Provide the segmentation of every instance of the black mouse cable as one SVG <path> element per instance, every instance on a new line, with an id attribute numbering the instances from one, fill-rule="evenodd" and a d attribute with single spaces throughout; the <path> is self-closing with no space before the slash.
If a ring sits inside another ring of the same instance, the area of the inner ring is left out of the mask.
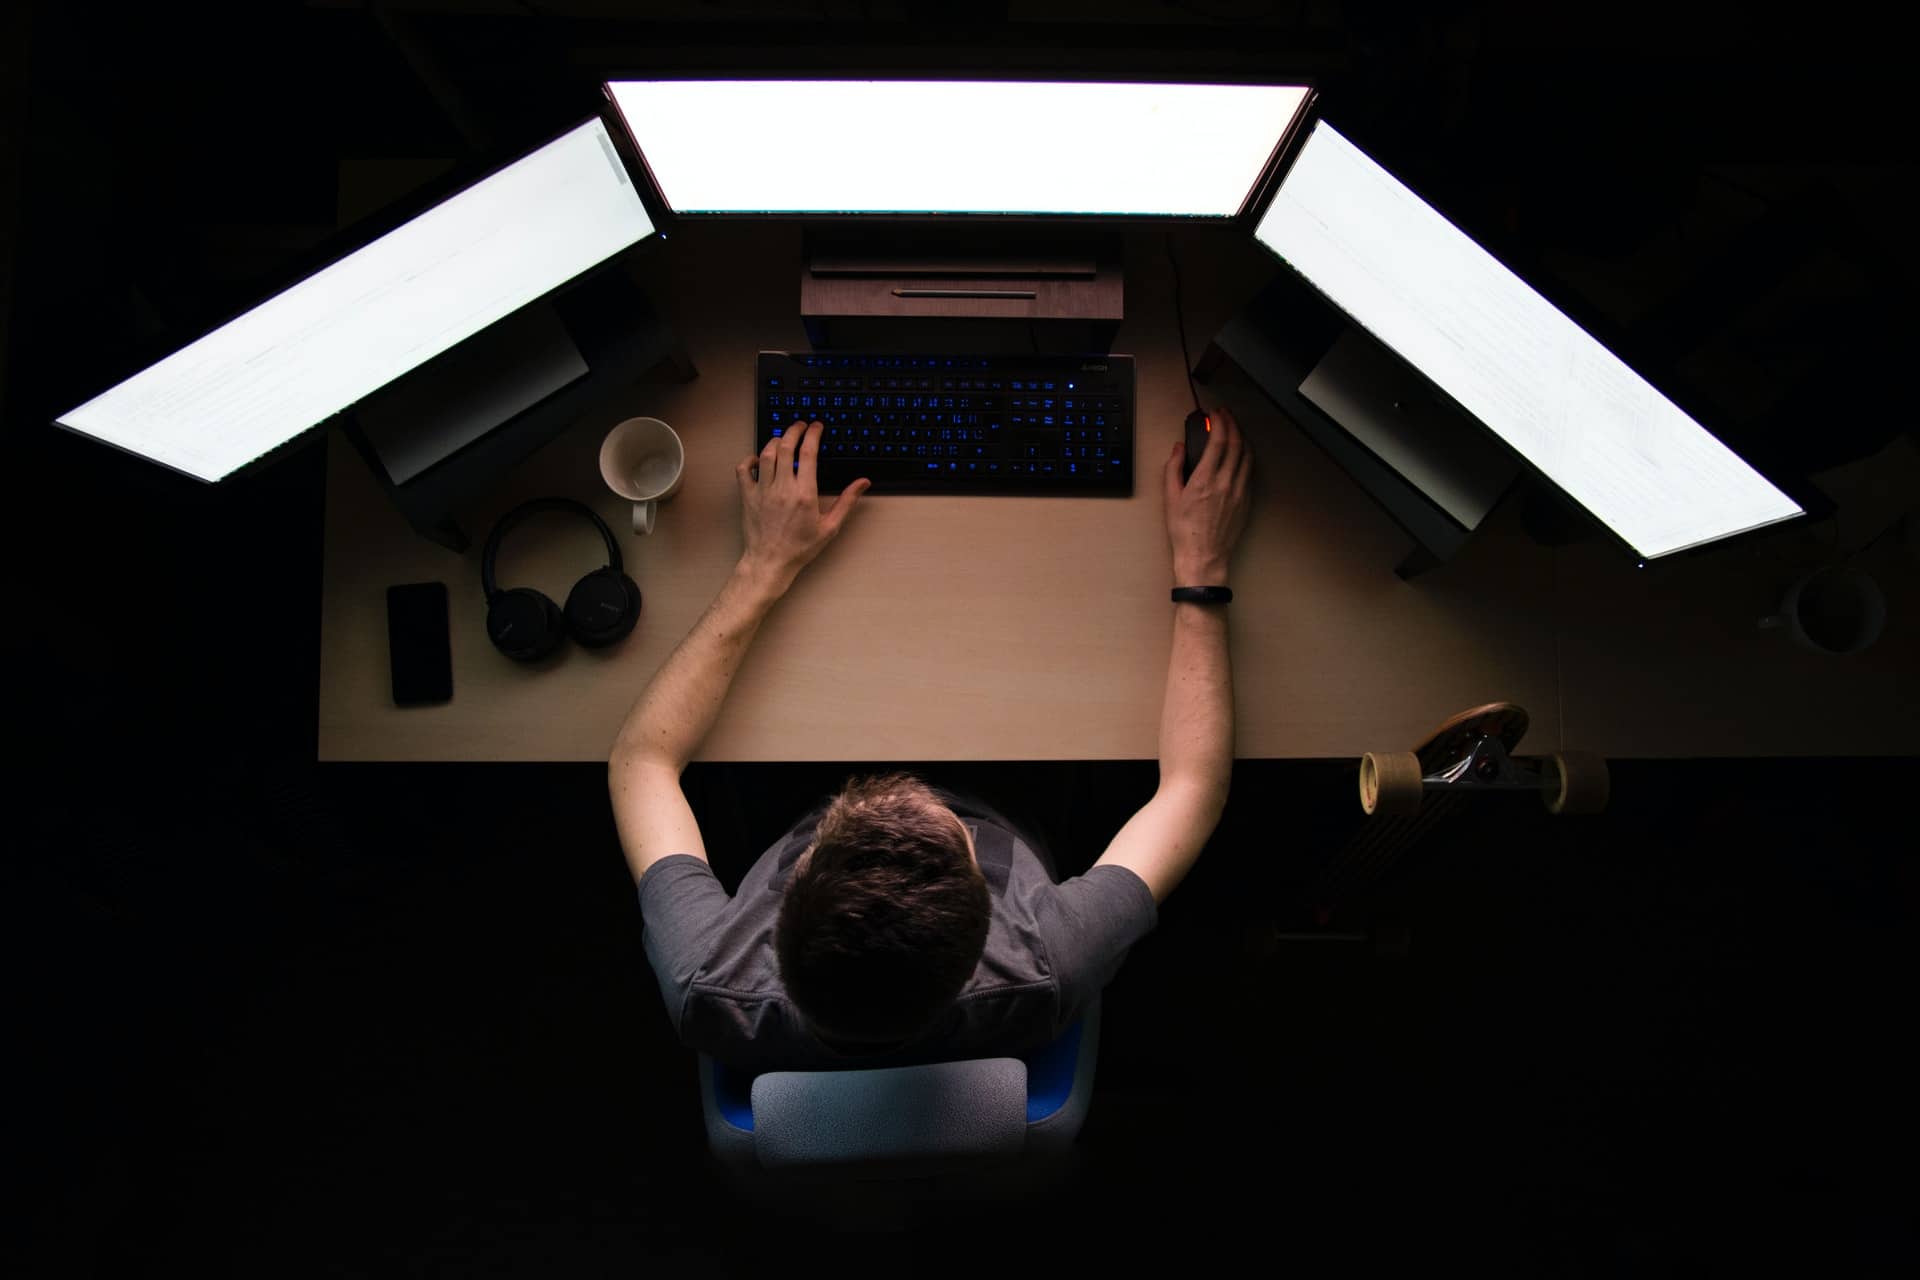
<path id="1" fill-rule="evenodd" d="M 1169 230 L 1165 235 L 1165 246 L 1173 276 L 1173 298 L 1176 327 L 1179 335 L 1183 361 L 1183 367 L 1196 411 L 1204 412 L 1198 397 L 1192 373 L 1192 367 L 1184 325 L 1184 312 L 1182 298 L 1181 275 L 1173 243 L 1173 233 Z"/>

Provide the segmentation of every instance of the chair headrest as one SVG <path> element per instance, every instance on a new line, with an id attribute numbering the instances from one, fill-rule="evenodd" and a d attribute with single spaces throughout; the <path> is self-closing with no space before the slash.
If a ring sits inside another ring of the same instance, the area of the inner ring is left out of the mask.
<path id="1" fill-rule="evenodd" d="M 994 1058 L 896 1068 L 810 1072 L 767 1072 L 756 1077 L 751 1088 L 755 1152 L 764 1167 L 896 1164 L 932 1168 L 1019 1155 L 1026 1142 L 1027 1074 L 1025 1063 L 1014 1058 Z"/>

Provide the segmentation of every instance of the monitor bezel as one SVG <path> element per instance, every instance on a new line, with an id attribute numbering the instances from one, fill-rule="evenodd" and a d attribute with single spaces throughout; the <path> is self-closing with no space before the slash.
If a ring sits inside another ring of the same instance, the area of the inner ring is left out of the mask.
<path id="1" fill-rule="evenodd" d="M 1229 229 L 1250 235 L 1274 189 L 1273 176 L 1292 154 L 1320 95 L 1316 77 L 1217 74 L 1201 80 L 1190 75 L 1113 70 L 1025 72 L 961 69 L 930 69 L 871 71 L 770 70 L 758 67 L 753 73 L 675 69 L 609 77 L 600 84 L 609 111 L 620 127 L 614 131 L 631 167 L 644 176 L 650 214 L 657 208 L 668 220 L 693 223 L 736 221 L 943 226 L 1015 226 L 1027 229 L 1086 227 L 1118 231 L 1205 228 Z M 672 208 L 613 94 L 613 84 L 623 81 L 943 81 L 997 83 L 1174 84 L 1290 87 L 1303 90 L 1302 101 L 1255 177 L 1239 210 L 1232 215 L 1055 213 L 795 211 L 680 211 Z"/>
<path id="2" fill-rule="evenodd" d="M 1443 389 L 1419 367 L 1335 301 L 1256 235 L 1255 242 L 1284 270 L 1355 327 L 1413 371 L 1440 400 L 1454 408 L 1487 437 L 1518 460 L 1524 475 L 1569 505 L 1618 552 L 1645 570 L 1667 565 L 1831 516 L 1836 504 L 1780 460 L 1777 449 L 1767 444 L 1734 446 L 1700 409 L 1697 388 L 1676 392 L 1668 375 L 1656 377 L 1647 370 L 1657 365 L 1639 343 L 1591 304 L 1554 280 L 1542 262 L 1502 232 L 1487 233 L 1389 165 L 1377 136 L 1366 124 L 1355 129 L 1327 120 L 1346 140 L 1587 333 L 1753 470 L 1802 508 L 1801 514 L 1648 558 L 1524 454 Z M 1298 145 L 1291 150 L 1262 206 L 1262 218 L 1316 126 L 1327 117 L 1316 107 L 1298 130 Z"/>
<path id="3" fill-rule="evenodd" d="M 75 399 L 68 413 L 227 325 L 506 168 L 596 120 L 601 121 L 654 228 L 651 234 L 557 285 L 533 301 L 498 318 L 495 325 L 615 267 L 664 235 L 645 188 L 619 145 L 623 129 L 602 110 L 579 115 L 564 126 L 536 135 L 536 140 L 493 147 L 483 154 L 457 159 L 453 167 L 395 201 L 335 231 L 295 257 L 291 266 L 267 278 L 273 283 L 236 308 L 208 322 L 195 320 L 184 326 L 190 336 L 169 336 L 140 344 L 136 353 L 113 365 L 114 373 L 98 381 L 98 389 Z M 421 367 L 417 365 L 227 473 L 210 480 L 60 421 L 57 414 L 50 421 L 61 430 L 208 488 L 251 474 L 314 442 L 331 425 L 369 397 Z"/>

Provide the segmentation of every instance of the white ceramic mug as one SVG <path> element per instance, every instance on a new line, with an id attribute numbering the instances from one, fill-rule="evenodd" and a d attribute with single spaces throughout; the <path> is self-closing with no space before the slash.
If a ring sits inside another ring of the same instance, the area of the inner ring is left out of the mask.
<path id="1" fill-rule="evenodd" d="M 1778 613 L 1759 619 L 1761 629 L 1783 628 L 1798 643 L 1814 651 L 1841 657 L 1863 651 L 1879 637 L 1888 615 L 1885 596 L 1873 578 L 1858 568 L 1829 566 L 1803 576 L 1788 588 Z"/>
<path id="2" fill-rule="evenodd" d="M 658 505 L 671 499 L 681 486 L 685 463 L 684 448 L 678 435 L 663 421 L 649 417 L 636 417 L 617 423 L 604 440 L 598 458 L 603 479 L 614 493 L 632 502 L 632 526 L 635 534 L 651 534 L 655 523 Z"/>

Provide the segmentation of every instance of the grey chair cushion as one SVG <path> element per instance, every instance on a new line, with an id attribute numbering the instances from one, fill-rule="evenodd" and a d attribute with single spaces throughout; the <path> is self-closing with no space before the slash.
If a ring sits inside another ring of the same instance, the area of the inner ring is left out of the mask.
<path id="1" fill-rule="evenodd" d="M 1026 1066 L 1019 1059 L 995 1058 L 887 1069 L 814 1072 L 767 1072 L 754 1079 L 751 1094 L 754 1121 L 753 1146 L 763 1167 L 944 1162 L 1019 1156 L 1026 1142 Z"/>

